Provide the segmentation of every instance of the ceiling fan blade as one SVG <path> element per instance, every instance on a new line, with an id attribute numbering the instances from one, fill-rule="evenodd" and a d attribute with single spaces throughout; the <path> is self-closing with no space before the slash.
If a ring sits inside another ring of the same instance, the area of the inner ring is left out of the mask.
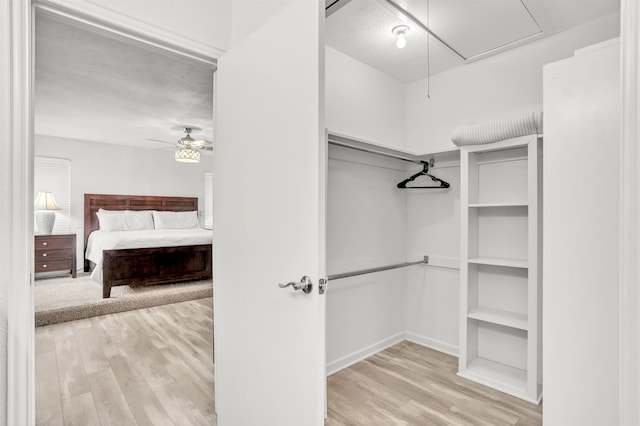
<path id="1" fill-rule="evenodd" d="M 145 138 L 145 140 L 147 140 L 157 142 L 169 144 L 175 145 L 176 144 L 175 142 L 171 142 L 160 140 L 149 138 Z"/>
<path id="2" fill-rule="evenodd" d="M 211 146 L 206 146 L 199 148 L 202 150 L 210 151 L 213 151 L 213 147 Z"/>
<path id="3" fill-rule="evenodd" d="M 173 147 L 158 147 L 154 148 L 148 148 L 145 150 L 150 151 L 161 151 L 159 150 L 165 151 L 174 150 L 177 148 Z"/>
<path id="4" fill-rule="evenodd" d="M 203 140 L 196 140 L 192 142 L 192 146 L 202 148 L 208 145 L 212 145 L 212 142 L 207 140 L 201 139 Z"/>

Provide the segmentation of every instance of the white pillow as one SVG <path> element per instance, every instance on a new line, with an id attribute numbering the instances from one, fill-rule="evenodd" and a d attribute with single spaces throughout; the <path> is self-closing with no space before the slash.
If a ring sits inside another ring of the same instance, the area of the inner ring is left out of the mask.
<path id="1" fill-rule="evenodd" d="M 126 230 L 124 218 L 125 214 L 123 211 L 119 212 L 110 212 L 98 211 L 96 214 L 98 218 L 99 224 L 99 229 L 106 231 L 121 231 Z"/>
<path id="2" fill-rule="evenodd" d="M 155 229 L 183 229 L 198 228 L 198 220 L 197 211 L 187 211 L 183 212 L 167 211 L 153 211 L 153 218 Z"/>
<path id="3" fill-rule="evenodd" d="M 97 213 L 101 230 L 117 231 L 124 230 L 137 230 L 154 229 L 153 217 L 151 211 L 109 210 L 100 209 Z M 103 224 L 107 229 L 103 228 Z"/>
<path id="4" fill-rule="evenodd" d="M 141 230 L 154 229 L 154 225 L 152 213 L 151 211 L 127 211 L 124 217 L 125 227 L 129 230 Z"/>

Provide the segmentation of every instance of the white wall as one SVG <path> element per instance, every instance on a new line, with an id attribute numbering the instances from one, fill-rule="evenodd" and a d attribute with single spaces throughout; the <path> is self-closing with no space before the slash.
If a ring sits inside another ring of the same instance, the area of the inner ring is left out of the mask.
<path id="1" fill-rule="evenodd" d="M 545 425 L 619 425 L 619 208 L 620 125 L 619 44 L 610 46 L 545 66 L 544 74 L 545 143 L 544 154 L 544 249 L 543 302 L 544 415 Z"/>
<path id="2" fill-rule="evenodd" d="M 282 11 L 286 5 L 286 2 L 275 0 L 229 0 L 231 4 L 231 11 L 232 25 L 230 25 L 231 46 L 235 45 L 241 42 L 254 31 Z"/>
<path id="3" fill-rule="evenodd" d="M 542 110 L 542 65 L 571 56 L 575 50 L 619 35 L 619 15 L 612 15 L 498 55 L 432 76 L 430 83 L 431 99 L 426 99 L 427 80 L 423 80 L 406 85 L 406 135 L 408 148 L 421 153 L 452 148 L 451 136 L 453 129 L 461 125 L 493 119 L 528 111 Z"/>
<path id="4" fill-rule="evenodd" d="M 454 267 L 421 265 L 330 281 L 327 297 L 327 371 L 332 373 L 405 338 L 447 353 L 456 354 L 458 346 L 459 274 L 457 267 L 459 254 L 459 223 L 460 175 L 459 162 L 455 156 L 437 164 L 432 173 L 452 184 L 449 190 L 401 190 L 396 187 L 397 183 L 419 170 L 419 166 L 337 147 L 330 147 L 328 183 L 327 222 L 327 264 L 328 274 L 350 271 L 421 259 L 426 255 L 430 256 L 432 264 L 449 264 Z"/>
<path id="5" fill-rule="evenodd" d="M 427 254 L 435 265 L 439 257 L 451 260 L 451 264 L 457 266 L 460 247 L 460 170 L 459 163 L 452 162 L 439 167 L 436 161 L 436 167 L 431 170 L 434 175 L 450 183 L 451 187 L 446 190 L 423 190 L 407 191 L 406 223 L 407 227 L 406 246 L 409 260 L 416 260 Z M 457 354 L 458 344 L 459 282 L 459 269 L 435 266 L 429 266 L 418 268 L 408 268 L 407 273 L 407 286 L 405 315 L 406 329 L 410 340 L 426 345 L 450 354 Z"/>
<path id="6" fill-rule="evenodd" d="M 405 239 L 406 223 L 406 192 L 397 189 L 395 185 L 407 176 L 402 162 L 330 146 L 327 200 L 327 273 L 331 274 L 387 265 L 405 261 L 406 249 Z M 327 293 L 326 309 L 327 329 L 327 371 L 333 372 L 380 350 L 404 338 L 405 324 L 404 316 L 405 304 L 405 269 L 397 269 L 389 271 L 330 281 Z"/>
<path id="7" fill-rule="evenodd" d="M 65 158 L 71 160 L 71 232 L 77 233 L 78 241 L 78 266 L 83 265 L 84 193 L 124 194 L 132 195 L 190 196 L 199 198 L 199 210 L 204 210 L 204 173 L 212 170 L 213 161 L 211 156 L 202 155 L 200 164 L 188 164 L 175 162 L 173 150 L 151 150 L 114 144 L 98 143 L 41 135 L 36 135 L 34 146 L 35 156 Z"/>
<path id="8" fill-rule="evenodd" d="M 405 99 L 404 84 L 338 51 L 327 46 L 325 52 L 326 126 L 330 131 L 374 142 L 400 147 L 405 147 Z"/>

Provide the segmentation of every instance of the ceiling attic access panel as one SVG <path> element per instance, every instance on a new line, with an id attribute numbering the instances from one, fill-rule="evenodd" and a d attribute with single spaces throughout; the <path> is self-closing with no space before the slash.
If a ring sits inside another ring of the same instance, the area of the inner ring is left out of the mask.
<path id="1" fill-rule="evenodd" d="M 453 68 L 471 60 L 495 53 L 542 35 L 542 29 L 523 1 L 517 0 L 413 0 L 406 1 L 394 0 L 334 0 L 327 2 L 326 41 L 327 45 L 394 78 L 407 83 Z M 393 29 L 400 25 L 406 25 L 410 28 L 404 35 L 407 41 L 405 48 L 397 48 Z M 435 36 L 429 36 L 426 28 L 430 29 Z"/>
<path id="2" fill-rule="evenodd" d="M 468 60 L 484 55 L 490 52 L 541 34 L 542 30 L 524 2 L 520 0 L 466 0 L 462 1 L 442 0 L 429 0 L 427 8 L 427 0 L 410 0 L 403 2 L 404 8 L 410 13 L 418 18 L 461 55 Z M 427 17 L 427 10 L 431 16 Z"/>

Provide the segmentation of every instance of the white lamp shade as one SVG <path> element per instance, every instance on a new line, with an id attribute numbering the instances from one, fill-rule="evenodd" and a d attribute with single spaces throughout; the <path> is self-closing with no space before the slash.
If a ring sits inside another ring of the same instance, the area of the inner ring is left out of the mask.
<path id="1" fill-rule="evenodd" d="M 180 148 L 175 151 L 175 160 L 179 162 L 192 163 L 198 163 L 200 160 L 200 153 L 198 149 L 186 148 Z"/>
<path id="2" fill-rule="evenodd" d="M 52 192 L 44 191 L 40 191 L 37 195 L 34 206 L 36 210 L 59 210 L 61 209 L 57 203 L 54 196 Z"/>

